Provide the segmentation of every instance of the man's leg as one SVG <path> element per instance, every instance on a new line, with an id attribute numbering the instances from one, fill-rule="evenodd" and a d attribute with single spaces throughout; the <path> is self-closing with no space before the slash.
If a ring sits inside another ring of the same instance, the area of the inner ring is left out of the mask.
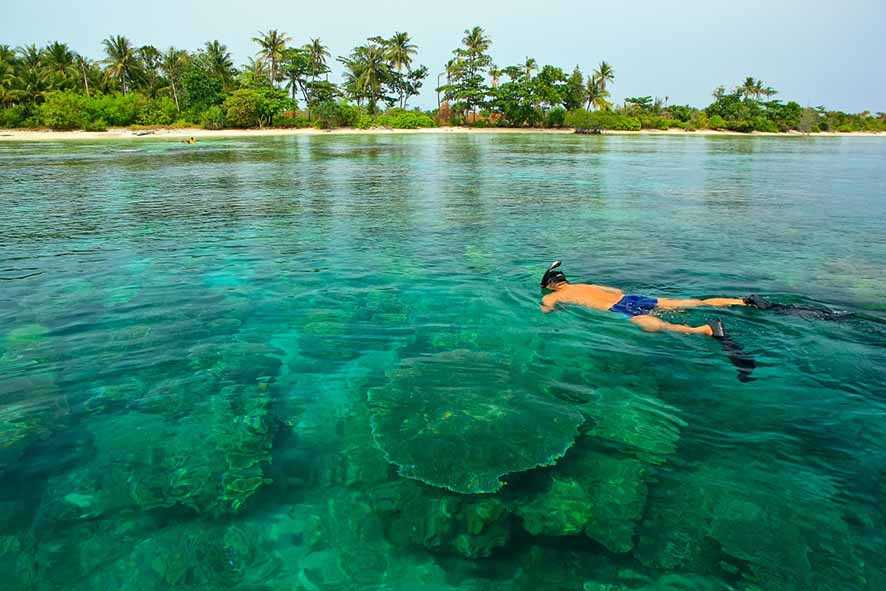
<path id="1" fill-rule="evenodd" d="M 747 305 L 743 299 L 733 298 L 684 299 L 680 299 L 660 298 L 656 304 L 656 308 L 668 310 L 693 308 L 705 306 L 714 307 L 743 306 Z"/>
<path id="2" fill-rule="evenodd" d="M 712 336 L 713 332 L 710 326 L 706 325 L 695 327 L 685 325 L 668 323 L 654 316 L 648 315 L 640 315 L 631 318 L 630 321 L 638 326 L 645 331 L 651 332 L 664 331 L 668 331 L 685 334 L 699 334 L 708 336 Z"/>

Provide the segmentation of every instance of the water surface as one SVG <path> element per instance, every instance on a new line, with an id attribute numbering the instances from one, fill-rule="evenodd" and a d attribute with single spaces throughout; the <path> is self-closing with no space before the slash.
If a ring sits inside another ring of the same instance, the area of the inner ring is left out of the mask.
<path id="1" fill-rule="evenodd" d="M 206 140 L 193 147 L 172 142 L 0 143 L 0 567 L 6 589 L 516 589 L 886 589 L 886 198 L 886 143 L 878 138 L 578 137 L 539 135 L 388 135 Z M 758 364 L 754 382 L 740 383 L 718 343 L 708 338 L 641 332 L 614 314 L 569 308 L 540 314 L 539 274 L 557 257 L 571 280 L 591 281 L 649 295 L 682 297 L 759 295 L 848 313 L 839 323 L 742 309 L 667 314 L 672 322 L 703 323 L 718 315 Z M 481 487 L 481 471 L 504 475 L 497 493 Z"/>

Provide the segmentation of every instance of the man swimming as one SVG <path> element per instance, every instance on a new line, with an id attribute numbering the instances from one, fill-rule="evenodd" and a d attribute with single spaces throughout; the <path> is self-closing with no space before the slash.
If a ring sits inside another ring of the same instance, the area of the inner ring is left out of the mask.
<path id="1" fill-rule="evenodd" d="M 551 312 L 557 304 L 575 304 L 598 310 L 615 312 L 623 315 L 642 329 L 649 332 L 666 331 L 687 334 L 697 334 L 721 338 L 725 335 L 722 323 L 718 320 L 708 324 L 697 326 L 669 323 L 655 316 L 652 312 L 686 309 L 706 306 L 710 307 L 749 306 L 749 300 L 734 298 L 683 299 L 659 298 L 642 295 L 626 294 L 619 289 L 592 284 L 570 283 L 563 272 L 558 270 L 561 262 L 556 260 L 545 273 L 540 286 L 551 291 L 543 297 L 541 307 L 544 312 Z"/>
<path id="2" fill-rule="evenodd" d="M 745 353 L 740 346 L 727 335 L 721 321 L 717 319 L 710 323 L 694 327 L 689 325 L 669 323 L 653 315 L 654 311 L 676 310 L 701 307 L 755 306 L 766 301 L 754 296 L 745 299 L 731 298 L 683 299 L 660 298 L 625 293 L 619 289 L 591 284 L 573 284 L 568 282 L 564 273 L 558 270 L 562 262 L 556 261 L 548 267 L 541 281 L 541 287 L 551 291 L 542 298 L 542 312 L 550 312 L 559 304 L 575 304 L 594 309 L 622 314 L 641 329 L 651 332 L 664 331 L 711 336 L 719 341 L 731 362 L 737 368 L 737 376 L 740 381 L 747 382 L 752 380 L 751 374 L 756 367 L 754 359 Z"/>

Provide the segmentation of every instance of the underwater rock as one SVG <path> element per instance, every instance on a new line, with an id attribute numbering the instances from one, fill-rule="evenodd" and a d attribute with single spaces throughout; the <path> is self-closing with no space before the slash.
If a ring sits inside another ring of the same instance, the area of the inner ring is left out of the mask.
<path id="1" fill-rule="evenodd" d="M 524 529 L 534 535 L 568 536 L 582 533 L 599 542 L 612 552 L 623 553 L 632 550 L 634 532 L 643 514 L 647 495 L 646 468 L 642 462 L 629 457 L 618 457 L 587 449 L 580 445 L 570 451 L 564 463 L 553 470 L 553 479 L 549 489 L 525 501 L 515 504 L 515 513 L 521 518 Z"/>
<path id="2" fill-rule="evenodd" d="M 645 565 L 674 570 L 684 570 L 716 576 L 739 576 L 749 584 L 770 590 L 865 588 L 863 565 L 850 541 L 851 535 L 837 500 L 838 489 L 829 479 L 793 464 L 770 463 L 766 466 L 750 464 L 743 458 L 723 458 L 718 464 L 707 464 L 664 487 L 657 488 L 641 528 L 637 556 Z"/>
<path id="3" fill-rule="evenodd" d="M 675 452 L 679 438 L 679 429 L 687 425 L 678 415 L 677 409 L 655 398 L 639 395 L 627 389 L 621 388 L 602 388 L 594 392 L 593 401 L 582 407 L 593 419 L 592 425 L 588 430 L 588 435 L 622 445 L 643 461 L 653 464 L 660 464 L 666 461 L 668 456 Z"/>
<path id="4" fill-rule="evenodd" d="M 228 342 L 230 343 L 197 345 L 190 350 L 189 357 L 191 368 L 196 371 L 205 371 L 211 376 L 226 381 L 242 384 L 253 384 L 261 380 L 268 381 L 276 377 L 280 371 L 282 351 L 260 343 Z"/>
<path id="5" fill-rule="evenodd" d="M 374 492 L 373 505 L 377 512 L 390 513 L 387 529 L 389 537 L 395 544 L 403 546 L 419 546 L 435 552 L 457 554 L 471 559 L 488 557 L 495 549 L 506 545 L 510 538 L 512 529 L 512 521 L 505 502 L 495 497 L 466 496 L 435 489 L 407 480 L 400 480 Z"/>
<path id="6" fill-rule="evenodd" d="M 540 398 L 509 383 L 509 365 L 499 357 L 465 350 L 404 361 L 392 374 L 387 385 L 369 390 L 368 395 L 374 439 L 389 460 L 397 466 L 401 475 L 435 486 L 466 494 L 496 492 L 504 486 L 501 478 L 508 474 L 554 464 L 572 445 L 584 418 L 578 411 L 564 404 Z"/>

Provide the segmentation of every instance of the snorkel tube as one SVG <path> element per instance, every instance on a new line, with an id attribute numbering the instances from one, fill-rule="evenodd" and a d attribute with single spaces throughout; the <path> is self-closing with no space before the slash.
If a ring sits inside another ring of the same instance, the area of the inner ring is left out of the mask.
<path id="1" fill-rule="evenodd" d="M 566 282 L 566 278 L 565 274 L 556 270 L 561 266 L 561 261 L 556 260 L 548 267 L 541 280 L 541 287 L 545 288 L 552 283 Z"/>

